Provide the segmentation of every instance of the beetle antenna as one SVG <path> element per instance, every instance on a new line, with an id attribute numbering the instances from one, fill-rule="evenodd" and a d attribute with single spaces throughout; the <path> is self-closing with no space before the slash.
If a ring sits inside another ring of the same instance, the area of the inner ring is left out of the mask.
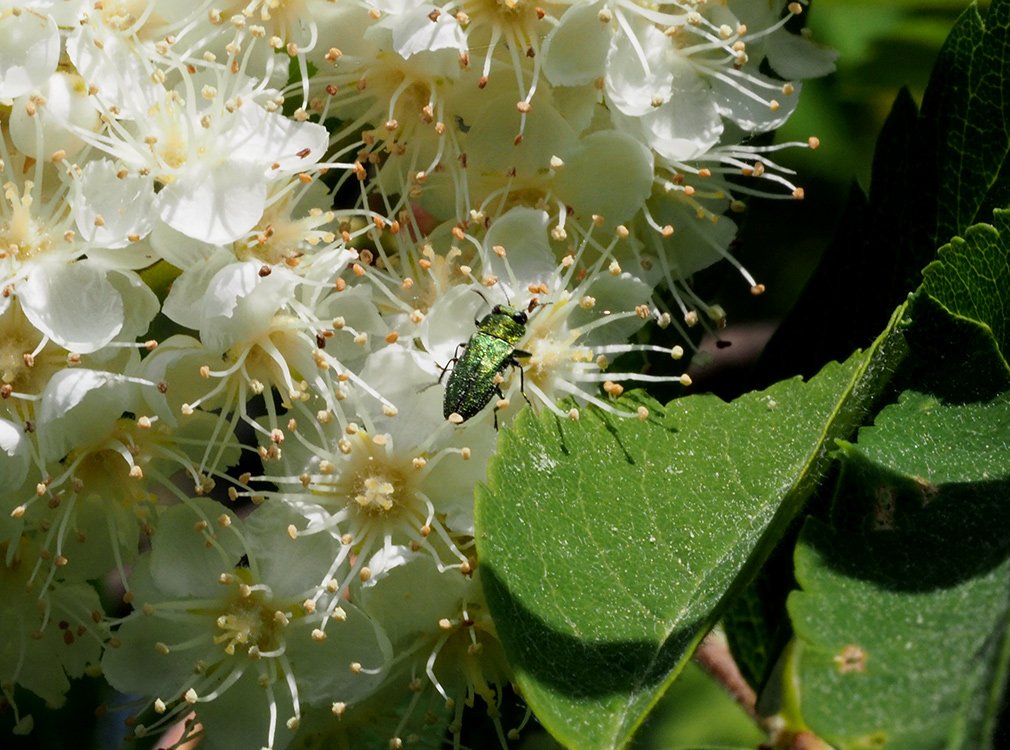
<path id="1" fill-rule="evenodd" d="M 551 302 L 541 302 L 538 297 L 533 296 L 530 300 L 527 307 L 527 313 L 531 313 L 538 307 L 544 307 L 555 303 Z"/>
<path id="2" fill-rule="evenodd" d="M 486 305 L 490 308 L 492 307 L 491 303 L 487 299 L 483 293 L 478 289 L 472 289 L 470 290 L 479 295 L 484 301 Z"/>

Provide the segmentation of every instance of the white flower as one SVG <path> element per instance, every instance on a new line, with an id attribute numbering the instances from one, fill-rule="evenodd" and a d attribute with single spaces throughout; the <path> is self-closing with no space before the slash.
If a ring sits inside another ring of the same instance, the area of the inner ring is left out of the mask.
<path id="1" fill-rule="evenodd" d="M 56 582 L 42 591 L 31 580 L 39 549 L 26 535 L 6 550 L 0 569 L 0 597 L 5 604 L 0 609 L 0 624 L 4 637 L 0 643 L 0 680 L 4 696 L 13 706 L 17 734 L 30 728 L 30 718 L 20 716 L 13 686 L 24 688 L 43 698 L 48 706 L 57 707 L 62 704 L 72 678 L 79 678 L 99 661 L 104 632 L 100 624 L 103 613 L 97 592 L 89 584 Z"/>
<path id="2" fill-rule="evenodd" d="M 579 148 L 579 128 L 587 126 L 592 112 L 592 87 L 582 87 L 564 97 L 555 97 L 545 89 L 531 100 L 536 112 L 523 125 L 524 115 L 515 108 L 516 89 L 512 82 L 504 81 L 500 87 L 473 95 L 463 88 L 457 89 L 448 104 L 455 130 L 450 141 L 455 147 L 443 155 L 439 168 L 415 183 L 413 174 L 405 183 L 386 173 L 415 158 L 412 150 L 386 165 L 373 188 L 394 193 L 407 189 L 423 209 L 434 217 L 436 223 L 447 222 L 452 226 L 462 221 L 478 224 L 497 218 L 515 206 L 551 207 L 553 214 L 562 211 L 563 199 L 553 191 L 552 166 L 557 158 L 564 159 Z M 522 138 L 517 137 L 521 126 L 524 130 Z"/>
<path id="3" fill-rule="evenodd" d="M 394 156 L 405 154 L 404 144 L 409 144 L 409 159 L 396 161 L 400 166 L 395 180 L 397 192 L 408 181 L 432 172 L 449 154 L 451 135 L 448 131 L 450 115 L 445 97 L 456 90 L 465 71 L 461 71 L 459 53 L 446 33 L 459 24 L 447 13 L 444 20 L 431 21 L 424 15 L 416 16 L 423 8 L 404 7 L 377 20 L 363 4 L 341 3 L 330 11 L 336 15 L 332 25 L 342 30 L 338 46 L 319 50 L 309 58 L 320 70 L 311 80 L 312 89 L 321 99 L 320 116 L 324 118 L 336 111 L 345 124 L 332 134 L 333 141 L 346 146 L 338 155 L 353 154 L 356 178 L 364 179 L 368 162 L 386 150 Z M 437 49 L 419 50 L 416 44 L 430 26 L 442 46 Z M 430 5 L 424 13 L 432 13 Z M 390 214 L 398 209 L 390 206 Z"/>
<path id="4" fill-rule="evenodd" d="M 130 581 L 136 611 L 118 626 L 113 644 L 101 661 L 107 680 L 121 691 L 147 696 L 154 705 L 157 721 L 134 729 L 138 736 L 148 735 L 194 712 L 202 728 L 202 744 L 210 748 L 261 747 L 284 748 L 293 735 L 283 729 L 297 729 L 303 702 L 324 705 L 361 700 L 376 688 L 389 653 L 387 640 L 355 606 L 344 600 L 330 610 L 329 622 L 309 603 L 337 543 L 326 535 L 292 540 L 287 527 L 298 519 L 279 507 L 262 506 L 245 523 L 221 506 L 206 500 L 189 500 L 163 514 L 150 553 L 141 560 Z"/>
<path id="5" fill-rule="evenodd" d="M 382 404 L 392 406 L 389 400 L 369 386 L 345 362 L 333 355 L 340 350 L 340 337 L 364 348 L 370 344 L 368 332 L 355 330 L 354 324 L 338 314 L 342 296 L 331 284 L 311 282 L 280 266 L 275 270 L 254 262 L 227 263 L 228 254 L 216 254 L 207 259 L 205 273 L 193 268 L 177 282 L 165 304 L 165 313 L 187 326 L 199 328 L 205 358 L 199 368 L 201 377 L 211 382 L 198 399 L 181 405 L 183 415 L 208 404 L 222 407 L 221 418 L 236 413 L 268 438 L 278 426 L 277 417 L 271 408 L 271 425 L 262 427 L 247 415 L 247 402 L 252 396 L 275 390 L 286 408 L 307 409 L 303 404 L 316 395 L 331 411 L 340 412 L 339 402 L 346 396 L 344 383 L 356 385 Z M 191 359 L 192 348 L 184 347 L 189 353 L 181 351 L 169 356 Z M 340 266 L 352 255 L 347 251 L 339 252 Z"/>
<path id="6" fill-rule="evenodd" d="M 151 243 L 158 255 L 183 272 L 178 284 L 190 283 L 185 277 L 191 273 L 206 274 L 211 267 L 217 269 L 232 261 L 256 261 L 269 266 L 281 266 L 304 277 L 310 274 L 307 268 L 314 265 L 325 269 L 324 273 L 311 272 L 313 279 L 322 282 L 332 281 L 343 269 L 343 262 L 348 256 L 346 245 L 371 231 L 371 224 L 339 235 L 332 230 L 336 222 L 361 221 L 365 212 L 353 210 L 325 211 L 317 207 L 331 202 L 326 186 L 316 179 L 305 185 L 301 179 L 294 177 L 287 181 L 272 182 L 265 210 L 257 224 L 249 233 L 233 243 L 218 245 L 188 236 L 162 223 L 156 225 L 151 236 Z M 297 216 L 295 211 L 307 204 L 308 208 L 303 216 Z"/>
<path id="7" fill-rule="evenodd" d="M 29 441 L 22 427 L 6 419 L 0 418 L 0 491 L 9 493 L 18 488 L 27 476 L 31 462 Z"/>
<path id="8" fill-rule="evenodd" d="M 467 47 L 475 57 L 484 57 L 476 66 L 480 72 L 479 84 L 482 88 L 488 84 L 496 70 L 495 78 L 507 76 L 518 83 L 520 95 L 515 102 L 522 115 L 517 134 L 523 135 L 530 103 L 539 85 L 541 56 L 543 41 L 551 26 L 567 7 L 576 4 L 568 0 L 538 3 L 527 0 L 509 0 L 505 2 L 485 3 L 468 6 L 465 14 Z"/>
<path id="9" fill-rule="evenodd" d="M 179 165 L 167 172 L 155 172 L 167 183 L 157 196 L 156 209 L 161 219 L 177 230 L 206 242 L 219 243 L 237 240 L 256 226 L 264 211 L 271 181 L 293 173 L 311 169 L 324 153 L 329 138 L 326 130 L 313 122 L 296 123 L 249 103 L 232 113 L 223 108 L 213 113 L 201 113 L 200 117 L 211 117 L 217 124 L 207 132 L 204 124 L 188 120 L 182 112 L 171 113 L 175 121 L 163 120 L 162 137 L 184 147 L 172 155 Z M 172 109 L 172 104 L 165 102 L 166 109 Z"/>
<path id="10" fill-rule="evenodd" d="M 372 0 L 371 4 L 384 14 L 378 26 L 391 29 L 393 47 L 402 58 L 407 59 L 417 54 L 437 52 L 441 50 L 451 50 L 457 55 L 466 51 L 466 37 L 459 20 L 453 14 L 442 11 L 426 0 Z"/>
<path id="11" fill-rule="evenodd" d="M 609 228 L 630 220 L 640 209 L 652 192 L 655 169 L 653 155 L 640 141 L 623 132 L 615 130 L 602 130 L 587 134 L 568 152 L 562 155 L 562 165 L 551 186 L 559 199 L 572 208 L 575 217 L 587 226 L 598 216 Z M 620 180 L 621 190 L 612 189 L 616 180 Z"/>
<path id="12" fill-rule="evenodd" d="M 203 452 L 212 450 L 220 466 L 237 463 L 239 447 L 224 436 L 216 435 L 213 443 L 209 442 L 215 420 L 207 414 L 195 417 L 178 430 L 144 414 L 139 391 L 154 385 L 124 375 L 72 367 L 55 373 L 41 395 L 30 434 L 14 445 L 14 458 L 25 452 L 34 460 L 23 468 L 31 472 L 29 482 L 6 493 L 3 513 L 24 522 L 29 530 L 46 529 L 45 539 L 38 542 L 46 556 L 35 565 L 35 573 L 46 568 L 45 585 L 56 577 L 77 580 L 97 578 L 116 568 L 121 574 L 138 553 L 141 526 L 150 527 L 157 506 L 166 496 L 179 495 L 176 473 L 185 471 L 199 490 L 213 485 L 199 467 Z"/>
<path id="13" fill-rule="evenodd" d="M 111 116 L 143 119 L 149 115 L 149 108 L 157 103 L 159 91 L 172 70 L 196 63 L 202 66 L 216 59 L 213 49 L 221 54 L 225 45 L 234 38 L 234 31 L 212 21 L 204 3 L 154 1 L 138 5 L 129 0 L 117 0 L 98 4 L 88 3 L 86 13 L 78 12 L 75 18 L 62 18 L 60 25 L 69 28 L 66 44 L 67 54 L 76 69 L 92 88 L 97 103 Z M 72 4 L 82 6 L 81 0 L 75 0 Z"/>
<path id="14" fill-rule="evenodd" d="M 32 9 L 13 9 L 5 3 L 0 8 L 0 99 L 12 99 L 44 85 L 57 66 L 61 49 L 61 41 L 56 21 L 50 16 Z"/>
<path id="15" fill-rule="evenodd" d="M 79 240 L 73 228 L 72 213 L 66 205 L 67 186 L 38 162 L 29 174 L 37 180 L 22 178 L 21 167 L 27 167 L 22 158 L 1 158 L 0 163 L 4 180 L 4 198 L 0 204 L 0 285 L 6 292 L 0 296 L 0 315 L 17 298 L 24 314 L 38 330 L 66 349 L 83 354 L 97 351 L 117 338 L 132 340 L 144 333 L 158 306 L 153 294 L 130 270 L 129 257 L 103 253 L 100 246 Z M 3 155 L 7 153 L 6 143 L 0 141 Z"/>
<path id="16" fill-rule="evenodd" d="M 361 606 L 384 627 L 397 653 L 403 655 L 397 671 L 390 674 L 388 681 L 394 690 L 398 682 L 419 692 L 424 690 L 418 678 L 423 674 L 429 690 L 433 689 L 445 702 L 446 710 L 454 712 L 451 727 L 459 727 L 464 707 L 472 707 L 478 695 L 484 702 L 488 713 L 502 735 L 498 714 L 502 692 L 513 677 L 483 595 L 478 569 L 472 574 L 462 574 L 455 570 L 439 571 L 425 555 L 410 555 L 406 561 L 380 580 L 366 583 L 361 589 Z"/>
<path id="17" fill-rule="evenodd" d="M 122 248 L 148 235 L 156 222 L 153 210 L 155 198 L 150 179 L 139 175 L 123 175 L 109 159 L 98 159 L 87 163 L 73 185 L 72 202 L 75 220 L 80 237 L 108 249 Z"/>
<path id="18" fill-rule="evenodd" d="M 96 131 L 101 127 L 99 112 L 88 92 L 86 84 L 79 75 L 58 69 L 37 89 L 21 95 L 12 103 L 10 119 L 10 135 L 13 145 L 25 154 L 39 160 L 48 160 L 56 153 L 61 153 L 63 158 L 71 158 L 78 154 L 85 145 L 85 141 L 66 128 L 66 123 L 83 130 Z"/>
<path id="19" fill-rule="evenodd" d="M 324 533 L 340 540 L 342 546 L 329 571 L 339 591 L 345 591 L 360 578 L 366 581 L 403 561 L 390 551 L 408 545 L 432 558 L 441 569 L 471 567 L 467 551 L 473 529 L 473 489 L 484 477 L 486 462 L 493 449 L 495 434 L 484 425 L 458 431 L 443 420 L 441 390 L 436 388 L 437 369 L 428 357 L 397 346 L 390 346 L 372 354 L 360 375 L 361 381 L 382 392 L 400 406 L 378 412 L 365 394 L 353 393 L 343 411 L 356 414 L 357 422 L 324 411 L 309 425 L 300 419 L 294 439 L 286 438 L 280 469 L 269 463 L 262 478 L 281 487 L 279 493 L 266 493 L 270 500 L 286 503 L 310 520 L 307 528 L 299 535 Z"/>
<path id="20" fill-rule="evenodd" d="M 160 187 L 153 199 L 156 216 L 176 230 L 207 243 L 218 244 L 241 239 L 256 226 L 265 211 L 273 182 L 288 180 L 292 175 L 314 169 L 328 146 L 328 132 L 319 124 L 292 120 L 265 107 L 277 108 L 275 101 L 261 102 L 265 96 L 250 79 L 213 68 L 194 76 L 180 70 L 181 80 L 174 86 L 158 86 L 149 91 L 147 106 L 131 120 L 123 119 L 100 136 L 75 127 L 75 134 L 112 156 L 140 175 L 153 178 L 149 190 Z M 103 189 L 118 190 L 113 181 L 123 177 L 118 170 L 91 174 L 86 201 Z M 117 119 L 114 110 L 105 113 L 110 120 Z"/>
<path id="21" fill-rule="evenodd" d="M 479 289 L 487 304 L 508 304 L 528 313 L 524 333 L 514 346 L 522 377 L 513 372 L 517 367 L 505 367 L 500 387 L 505 397 L 496 401 L 496 410 L 521 405 L 524 397 L 560 415 L 576 416 L 557 407 L 557 401 L 573 397 L 577 404 L 593 403 L 606 410 L 628 416 L 597 394 L 601 384 L 611 397 L 623 392 L 618 380 L 690 382 L 686 376 L 647 376 L 632 372 L 606 372 L 612 356 L 633 351 L 654 351 L 678 358 L 682 353 L 681 349 L 627 343 L 627 338 L 657 315 L 649 302 L 653 287 L 629 273 L 623 272 L 612 253 L 616 237 L 597 259 L 588 263 L 584 257 L 594 251 L 591 235 L 582 236 L 576 250 L 558 261 L 547 235 L 546 213 L 515 208 L 490 227 L 485 240 L 487 262 L 479 276 L 483 289 L 461 285 L 439 297 L 426 317 L 424 343 L 437 359 L 451 357 L 461 341 L 465 343 L 476 328 L 458 310 L 487 308 L 478 299 L 468 304 L 469 290 Z M 516 393 L 523 384 L 526 391 Z"/>

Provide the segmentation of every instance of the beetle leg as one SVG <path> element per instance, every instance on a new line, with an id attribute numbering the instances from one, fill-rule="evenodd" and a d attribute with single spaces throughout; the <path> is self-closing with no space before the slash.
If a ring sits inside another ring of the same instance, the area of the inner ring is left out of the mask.
<path id="1" fill-rule="evenodd" d="M 460 351 L 466 347 L 466 342 L 457 345 L 454 355 L 447 363 L 446 365 L 441 367 L 441 373 L 437 381 L 440 385 L 442 381 L 451 365 L 454 365 L 459 359 L 460 355 Z"/>
<path id="2" fill-rule="evenodd" d="M 517 360 L 516 357 L 529 357 L 533 354 L 520 350 L 514 350 L 511 358 L 508 364 L 514 368 L 518 368 L 520 373 L 520 391 L 527 404 L 533 407 L 525 391 L 524 376 L 524 371 L 521 365 Z"/>
<path id="3" fill-rule="evenodd" d="M 497 403 L 493 406 L 494 427 L 497 432 L 498 430 L 498 426 L 497 413 L 499 409 Z M 495 391 L 499 400 L 503 400 L 505 397 L 504 393 L 499 385 L 495 385 Z"/>

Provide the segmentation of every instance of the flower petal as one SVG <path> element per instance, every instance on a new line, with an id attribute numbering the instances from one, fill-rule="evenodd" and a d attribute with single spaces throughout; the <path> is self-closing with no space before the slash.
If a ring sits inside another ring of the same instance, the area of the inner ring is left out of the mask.
<path id="1" fill-rule="evenodd" d="M 266 201 L 267 185 L 261 164 L 229 160 L 216 164 L 203 163 L 196 165 L 181 178 L 165 187 L 157 196 L 155 203 L 156 211 L 166 224 L 186 235 L 211 244 L 223 244 L 240 239 L 255 226 L 262 216 Z"/>
<path id="2" fill-rule="evenodd" d="M 46 15 L 28 12 L 3 15 L 0 19 L 0 99 L 12 99 L 44 85 L 57 66 L 61 48 L 59 30 L 54 19 Z"/>
<path id="3" fill-rule="evenodd" d="M 290 298 L 298 284 L 297 276 L 281 268 L 275 269 L 268 277 L 259 276 L 260 263 L 231 263 L 217 272 L 208 286 L 203 302 L 200 327 L 201 339 L 208 349 L 223 352 L 239 341 L 248 341 L 267 327 L 272 320 L 274 313 Z"/>
<path id="4" fill-rule="evenodd" d="M 544 73 L 553 84 L 566 87 L 590 83 L 604 75 L 612 34 L 609 26 L 600 20 L 599 13 L 604 4 L 597 2 L 585 2 L 571 5 L 562 16 L 557 25 L 547 36 L 544 43 Z"/>
<path id="5" fill-rule="evenodd" d="M 329 133 L 321 124 L 310 122 L 298 122 L 278 114 L 269 112 L 258 106 L 248 105 L 240 109 L 230 127 L 222 137 L 231 147 L 228 159 L 228 169 L 232 169 L 237 162 L 255 163 L 264 178 L 298 172 L 312 167 L 324 154 L 329 142 Z M 217 241 L 205 237 L 207 241 Z"/>
<path id="6" fill-rule="evenodd" d="M 68 125 L 90 131 L 97 131 L 103 126 L 93 98 L 88 93 L 88 87 L 79 75 L 63 71 L 56 71 L 39 88 L 46 104 L 41 108 L 31 103 L 34 91 L 24 94 L 15 101 L 10 111 L 10 136 L 15 146 L 23 152 L 39 160 L 48 159 L 54 152 L 62 151 L 67 159 L 74 156 L 87 144 Z"/>
<path id="7" fill-rule="evenodd" d="M 104 248 L 120 248 L 132 243 L 130 237 L 141 238 L 150 232 L 154 224 L 153 206 L 155 198 L 152 179 L 138 175 L 119 176 L 117 167 L 109 159 L 99 159 L 86 164 L 78 180 L 74 183 L 73 202 L 74 216 L 80 237 Z"/>
<path id="8" fill-rule="evenodd" d="M 792 84 L 792 93 L 787 95 L 782 90 L 783 82 L 752 72 L 746 75 L 733 76 L 733 84 L 722 78 L 712 80 L 714 99 L 721 115 L 731 120 L 749 133 L 764 132 L 776 129 L 786 122 L 797 106 L 801 87 L 799 82 Z M 774 106 L 770 105 L 770 101 L 776 102 Z"/>
<path id="9" fill-rule="evenodd" d="M 222 597 L 224 589 L 218 580 L 221 573 L 232 573 L 244 552 L 239 534 L 234 532 L 241 527 L 241 521 L 227 508 L 206 498 L 191 498 L 186 503 L 172 506 L 163 512 L 158 523 L 158 532 L 152 540 L 150 573 L 155 583 L 169 598 L 204 597 L 212 599 Z M 227 514 L 230 524 L 237 526 L 235 530 L 220 526 L 217 519 Z M 201 532 L 195 526 L 201 522 L 206 522 L 206 530 Z M 207 537 L 213 538 L 213 543 L 209 545 Z"/>
<path id="10" fill-rule="evenodd" d="M 394 48 L 405 60 L 418 53 L 443 50 L 467 51 L 466 38 L 460 25 L 452 13 L 440 12 L 433 21 L 430 15 L 437 10 L 431 3 L 422 3 L 407 12 L 397 14 L 391 27 Z"/>
<path id="11" fill-rule="evenodd" d="M 85 445 L 108 433 L 117 419 L 135 403 L 135 384 L 125 377 L 111 372 L 74 368 L 59 371 L 53 375 L 43 392 L 38 412 L 37 427 L 41 449 L 46 460 L 60 460 L 74 448 Z"/>
<path id="12" fill-rule="evenodd" d="M 186 267 L 183 273 L 175 280 L 163 305 L 162 312 L 169 318 L 180 325 L 193 330 L 199 330 L 203 319 L 202 310 L 204 298 L 211 281 L 219 271 L 233 261 L 231 254 L 220 252 L 203 259 L 198 263 Z"/>
<path id="13" fill-rule="evenodd" d="M 558 195 L 573 208 L 577 216 L 587 219 L 595 214 L 604 217 L 608 225 L 612 226 L 630 219 L 642 206 L 651 193 L 654 170 L 653 156 L 640 141 L 627 134 L 612 130 L 594 132 L 582 139 L 572 153 L 565 156 L 563 169 L 558 175 L 555 182 Z M 619 175 L 621 190 L 615 191 L 613 187 Z"/>
<path id="14" fill-rule="evenodd" d="M 640 116 L 669 101 L 674 87 L 674 76 L 683 72 L 673 69 L 678 67 L 671 40 L 653 26 L 644 26 L 639 29 L 634 40 L 624 33 L 612 36 L 607 58 L 605 81 L 605 90 L 608 103 L 622 114 L 633 117 Z"/>
<path id="15" fill-rule="evenodd" d="M 661 107 L 637 118 L 627 117 L 616 111 L 611 112 L 611 117 L 618 129 L 636 134 L 660 156 L 673 161 L 687 161 L 700 157 L 716 144 L 724 129 L 721 117 L 711 93 L 703 91 L 681 93 Z"/>
<path id="16" fill-rule="evenodd" d="M 501 282 L 509 286 L 513 285 L 512 274 L 521 282 L 521 286 L 510 290 L 512 294 L 526 293 L 524 288 L 529 284 L 556 278 L 557 261 L 549 245 L 547 233 L 549 218 L 546 212 L 537 209 L 519 206 L 511 209 L 495 221 L 488 230 L 484 243 L 489 260 L 485 271 L 498 276 Z M 505 260 L 490 250 L 497 246 L 505 248 L 507 255 Z M 517 306 L 525 304 L 525 300 L 512 300 Z"/>
<path id="17" fill-rule="evenodd" d="M 82 354 L 94 352 L 112 341 L 123 327 L 124 307 L 122 299 L 103 271 L 86 261 L 72 263 L 41 263 L 16 290 L 25 314 L 34 326 L 64 348 Z"/>
<path id="18" fill-rule="evenodd" d="M 805 79 L 820 77 L 834 72 L 839 52 L 818 44 L 813 40 L 799 34 L 795 34 L 781 30 L 768 38 L 765 46 L 768 62 L 776 73 L 788 80 Z"/>
<path id="19" fill-rule="evenodd" d="M 14 423 L 5 419 L 0 419 L 0 490 L 9 491 L 18 487 L 26 479 L 30 463 L 29 443 L 22 428 Z"/>

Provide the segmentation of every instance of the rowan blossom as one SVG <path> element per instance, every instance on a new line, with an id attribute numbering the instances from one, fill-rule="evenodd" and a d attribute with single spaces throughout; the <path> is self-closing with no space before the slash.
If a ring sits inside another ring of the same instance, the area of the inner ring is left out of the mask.
<path id="1" fill-rule="evenodd" d="M 795 108 L 803 79 L 830 71 L 833 55 L 788 27 L 805 9 L 801 3 L 599 0 L 581 2 L 368 0 L 213 3 L 36 1 L 0 7 L 0 490 L 0 585 L 7 590 L 0 686 L 22 733 L 32 728 L 16 701 L 22 688 L 58 705 L 73 678 L 98 671 L 131 707 L 136 737 L 178 729 L 207 748 L 398 744 L 424 731 L 460 746 L 465 710 L 479 698 L 504 746 L 508 740 L 497 711 L 512 675 L 483 593 L 473 501 L 503 431 L 525 407 L 574 420 L 588 407 L 631 419 L 649 415 L 619 398 L 626 387 L 658 382 L 691 384 L 687 375 L 646 372 L 635 360 L 679 360 L 687 342 L 678 327 L 723 320 L 721 310 L 692 290 L 691 275 L 723 259 L 759 294 L 763 289 L 730 251 L 743 196 L 803 197 L 795 176 L 772 160 L 778 149 L 818 145 L 754 139 L 784 124 Z M 507 312 L 517 323 L 515 340 L 489 354 L 485 318 Z M 462 359 L 492 357 L 488 382 L 459 384 L 452 375 Z M 444 408 L 448 391 L 472 401 L 466 420 Z M 130 611 L 104 613 L 97 590 L 123 598 Z"/>

